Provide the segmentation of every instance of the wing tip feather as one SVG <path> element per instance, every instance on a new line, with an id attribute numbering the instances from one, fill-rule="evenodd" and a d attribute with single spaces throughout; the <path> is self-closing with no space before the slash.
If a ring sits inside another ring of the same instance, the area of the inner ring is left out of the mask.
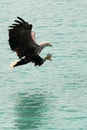
<path id="1" fill-rule="evenodd" d="M 18 16 L 17 17 L 18 19 L 24 23 L 25 23 L 25 20 L 22 18 Z"/>

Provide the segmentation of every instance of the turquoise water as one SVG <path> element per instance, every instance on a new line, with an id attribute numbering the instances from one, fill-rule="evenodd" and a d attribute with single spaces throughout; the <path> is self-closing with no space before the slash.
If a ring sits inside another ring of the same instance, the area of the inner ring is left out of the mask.
<path id="1" fill-rule="evenodd" d="M 0 2 L 0 55 L 1 59 L 0 66 L 0 130 L 87 130 L 87 1 L 85 0 L 40 0 L 23 0 L 19 1 L 15 0 L 4 0 Z M 41 54 L 42 58 L 48 53 L 52 53 L 52 62 L 47 62 L 40 67 L 34 67 L 31 63 L 24 66 L 18 67 L 14 69 L 10 70 L 9 66 L 11 62 L 18 59 L 15 53 L 12 53 L 9 47 L 8 42 L 8 26 L 13 23 L 13 20 L 18 16 L 23 17 L 24 19 L 33 24 L 33 29 L 36 33 L 36 41 L 39 43 L 43 41 L 48 41 L 53 44 L 53 48 L 46 48 Z"/>

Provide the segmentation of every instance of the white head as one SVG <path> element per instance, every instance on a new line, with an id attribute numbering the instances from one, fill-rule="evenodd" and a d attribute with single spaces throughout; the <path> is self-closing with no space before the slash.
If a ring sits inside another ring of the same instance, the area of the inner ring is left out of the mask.
<path id="1" fill-rule="evenodd" d="M 52 46 L 53 45 L 48 42 L 44 42 L 39 45 L 44 48 L 45 47 L 49 46 L 52 47 Z"/>
<path id="2" fill-rule="evenodd" d="M 52 44 L 51 44 L 47 42 L 44 42 L 40 44 L 40 49 L 39 47 L 38 53 L 40 53 L 44 48 L 48 46 L 52 47 Z"/>

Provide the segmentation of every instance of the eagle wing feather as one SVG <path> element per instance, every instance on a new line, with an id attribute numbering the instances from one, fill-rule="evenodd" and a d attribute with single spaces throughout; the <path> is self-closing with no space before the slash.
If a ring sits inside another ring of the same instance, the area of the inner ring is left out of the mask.
<path id="1" fill-rule="evenodd" d="M 21 58 L 27 55 L 31 55 L 35 53 L 35 50 L 39 45 L 36 44 L 32 38 L 31 34 L 32 26 L 32 25 L 27 22 L 25 22 L 22 18 L 18 17 L 17 18 L 19 19 L 14 21 L 17 23 L 15 23 L 10 26 L 8 27 L 10 27 L 9 32 L 9 43 L 11 50 L 16 51 L 16 52 L 19 57 L 20 58 Z"/>

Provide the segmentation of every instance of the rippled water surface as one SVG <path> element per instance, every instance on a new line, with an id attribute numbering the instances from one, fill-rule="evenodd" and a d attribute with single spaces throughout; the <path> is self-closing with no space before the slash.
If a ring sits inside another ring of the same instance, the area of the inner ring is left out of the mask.
<path id="1" fill-rule="evenodd" d="M 87 1 L 85 0 L 40 0 L 19 0 L 21 1 L 15 0 L 1 0 L 0 3 L 0 64 L 0 130 L 87 130 Z M 33 29 L 36 33 L 36 40 L 38 43 L 44 41 L 48 41 L 52 43 L 54 47 L 44 49 L 40 56 L 44 57 L 48 53 L 52 53 L 52 61 L 44 63 L 42 67 L 34 67 L 32 63 L 10 70 L 8 65 L 14 60 L 18 59 L 15 53 L 12 53 L 9 47 L 8 42 L 8 26 L 12 24 L 14 19 L 18 16 L 23 17 L 27 21 L 33 24 Z"/>

